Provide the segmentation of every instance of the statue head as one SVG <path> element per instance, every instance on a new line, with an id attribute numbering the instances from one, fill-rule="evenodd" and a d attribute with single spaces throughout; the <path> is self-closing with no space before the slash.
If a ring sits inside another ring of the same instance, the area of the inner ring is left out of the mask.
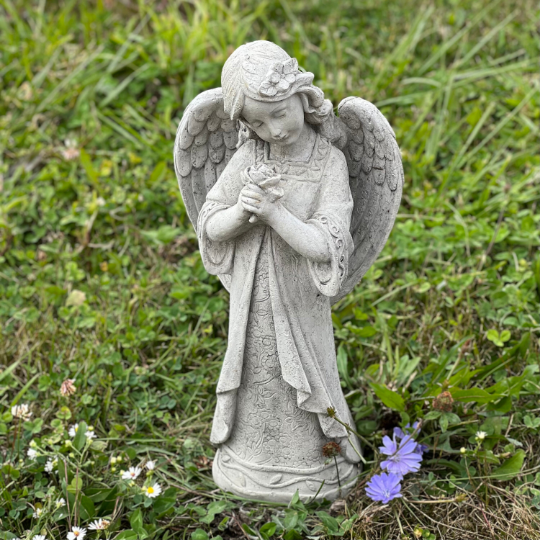
<path id="1" fill-rule="evenodd" d="M 314 76 L 312 73 L 299 71 L 297 59 L 291 57 L 281 48 L 273 43 L 261 40 L 245 44 L 236 49 L 224 65 L 221 78 L 225 112 L 233 120 L 240 119 L 265 140 L 279 141 L 279 133 L 270 133 L 270 128 L 265 135 L 259 134 L 259 130 L 244 117 L 243 112 L 254 109 L 254 102 L 260 103 L 260 109 L 267 112 L 277 107 L 276 102 L 283 102 L 285 110 L 285 118 L 290 126 L 297 117 L 290 117 L 297 111 L 300 103 L 303 111 L 303 119 L 312 124 L 322 124 L 333 112 L 332 102 L 325 100 L 323 91 L 312 84 Z"/>

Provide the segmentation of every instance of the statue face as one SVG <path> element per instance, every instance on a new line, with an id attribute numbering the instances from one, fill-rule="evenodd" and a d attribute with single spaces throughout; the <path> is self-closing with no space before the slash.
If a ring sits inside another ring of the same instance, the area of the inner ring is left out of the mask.
<path id="1" fill-rule="evenodd" d="M 242 112 L 242 116 L 261 139 L 270 143 L 284 146 L 292 144 L 296 142 L 301 134 L 304 123 L 304 112 L 301 99 L 296 93 L 283 100 L 274 102 L 265 102 L 257 101 L 246 96 L 244 106 Z"/>

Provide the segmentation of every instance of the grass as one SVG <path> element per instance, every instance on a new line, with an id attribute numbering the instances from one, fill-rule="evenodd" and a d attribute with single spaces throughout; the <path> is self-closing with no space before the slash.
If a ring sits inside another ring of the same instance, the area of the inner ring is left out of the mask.
<path id="1" fill-rule="evenodd" d="M 113 2 L 40 2 L 0 0 L 0 365 L 0 449 L 0 538 L 29 537 L 65 538 L 68 528 L 102 517 L 113 521 L 105 536 L 119 540 L 162 539 L 343 537 L 373 539 L 540 539 L 540 272 L 539 9 L 536 1 L 360 2 L 287 1 Z M 228 298 L 217 279 L 205 273 L 172 170 L 173 138 L 184 107 L 201 91 L 219 85 L 220 69 L 230 52 L 243 42 L 263 37 L 281 44 L 309 71 L 335 105 L 347 95 L 359 95 L 377 104 L 393 125 L 403 154 L 406 182 L 400 214 L 385 251 L 360 285 L 333 310 L 343 388 L 361 434 L 375 447 L 393 426 L 422 418 L 422 441 L 430 447 L 419 474 L 406 478 L 403 498 L 385 507 L 371 502 L 362 490 L 378 458 L 366 444 L 368 465 L 349 499 L 330 506 L 294 502 L 287 508 L 242 500 L 219 492 L 211 480 L 212 448 L 208 441 L 216 383 L 226 343 Z M 157 481 L 166 491 L 154 500 L 141 494 L 144 472 L 134 486 L 119 479 L 119 472 L 151 457 L 158 465 L 143 482 Z M 33 416 L 24 423 L 12 417 L 11 406 L 28 402 Z M 64 397 L 59 390 L 64 379 L 74 379 L 77 393 Z M 31 460 L 26 455 L 33 439 L 41 456 Z M 450 406 L 441 407 L 441 392 L 450 392 Z M 80 426 L 73 440 L 66 430 L 76 421 Z M 98 437 L 91 443 L 84 435 L 90 425 Z M 51 473 L 43 471 L 48 458 L 57 460 Z M 483 442 L 474 438 L 477 430 L 488 433 Z"/>

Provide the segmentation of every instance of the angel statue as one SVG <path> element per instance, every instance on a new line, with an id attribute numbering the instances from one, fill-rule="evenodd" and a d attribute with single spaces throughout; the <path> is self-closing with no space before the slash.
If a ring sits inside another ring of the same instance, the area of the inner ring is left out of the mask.
<path id="1" fill-rule="evenodd" d="M 354 431 L 354 423 L 339 382 L 330 306 L 351 291 L 379 255 L 392 228 L 401 199 L 403 175 L 400 153 L 391 125 L 374 105 L 358 97 L 348 97 L 339 104 L 337 117 L 322 90 L 312 84 L 314 74 L 300 70 L 298 62 L 273 42 L 257 41 L 240 46 L 227 60 L 222 70 L 222 87 L 206 91 L 197 96 L 186 109 L 178 129 L 174 149 L 175 169 L 188 216 L 196 228 L 202 260 L 207 271 L 218 276 L 230 294 L 230 319 L 228 344 L 217 386 L 217 402 L 210 439 L 218 447 L 213 464 L 213 478 L 220 488 L 246 498 L 287 503 L 297 490 L 301 499 L 334 499 L 350 490 L 359 474 L 361 448 Z"/>

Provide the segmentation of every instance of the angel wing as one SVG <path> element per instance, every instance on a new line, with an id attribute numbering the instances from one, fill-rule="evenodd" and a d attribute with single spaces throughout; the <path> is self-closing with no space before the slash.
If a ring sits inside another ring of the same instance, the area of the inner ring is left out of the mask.
<path id="1" fill-rule="evenodd" d="M 193 99 L 186 109 L 178 128 L 175 140 L 174 151 L 174 166 L 184 204 L 189 218 L 196 231 L 198 215 L 206 199 L 207 194 L 216 182 L 236 150 L 239 132 L 238 122 L 230 120 L 224 112 L 222 88 L 216 88 L 202 93 Z M 231 276 L 221 274 L 219 277 L 226 289 L 230 291 Z"/>
<path id="2" fill-rule="evenodd" d="M 238 122 L 229 119 L 223 110 L 223 97 L 221 88 L 216 88 L 202 93 L 193 99 L 185 111 L 177 131 L 174 148 L 174 165 L 182 197 L 190 220 L 196 229 L 198 214 L 206 199 L 206 195 L 216 182 L 230 159 L 235 152 L 238 140 Z"/>
<path id="3" fill-rule="evenodd" d="M 339 119 L 346 136 L 346 144 L 342 138 L 337 142 L 346 157 L 349 171 L 350 185 L 354 206 L 350 229 L 354 244 L 354 251 L 349 260 L 349 272 L 338 295 L 331 300 L 333 304 L 348 294 L 361 279 L 381 252 L 393 227 L 401 199 L 404 178 L 400 151 L 396 141 L 394 131 L 382 113 L 372 103 L 357 97 L 347 97 L 338 106 Z"/>

